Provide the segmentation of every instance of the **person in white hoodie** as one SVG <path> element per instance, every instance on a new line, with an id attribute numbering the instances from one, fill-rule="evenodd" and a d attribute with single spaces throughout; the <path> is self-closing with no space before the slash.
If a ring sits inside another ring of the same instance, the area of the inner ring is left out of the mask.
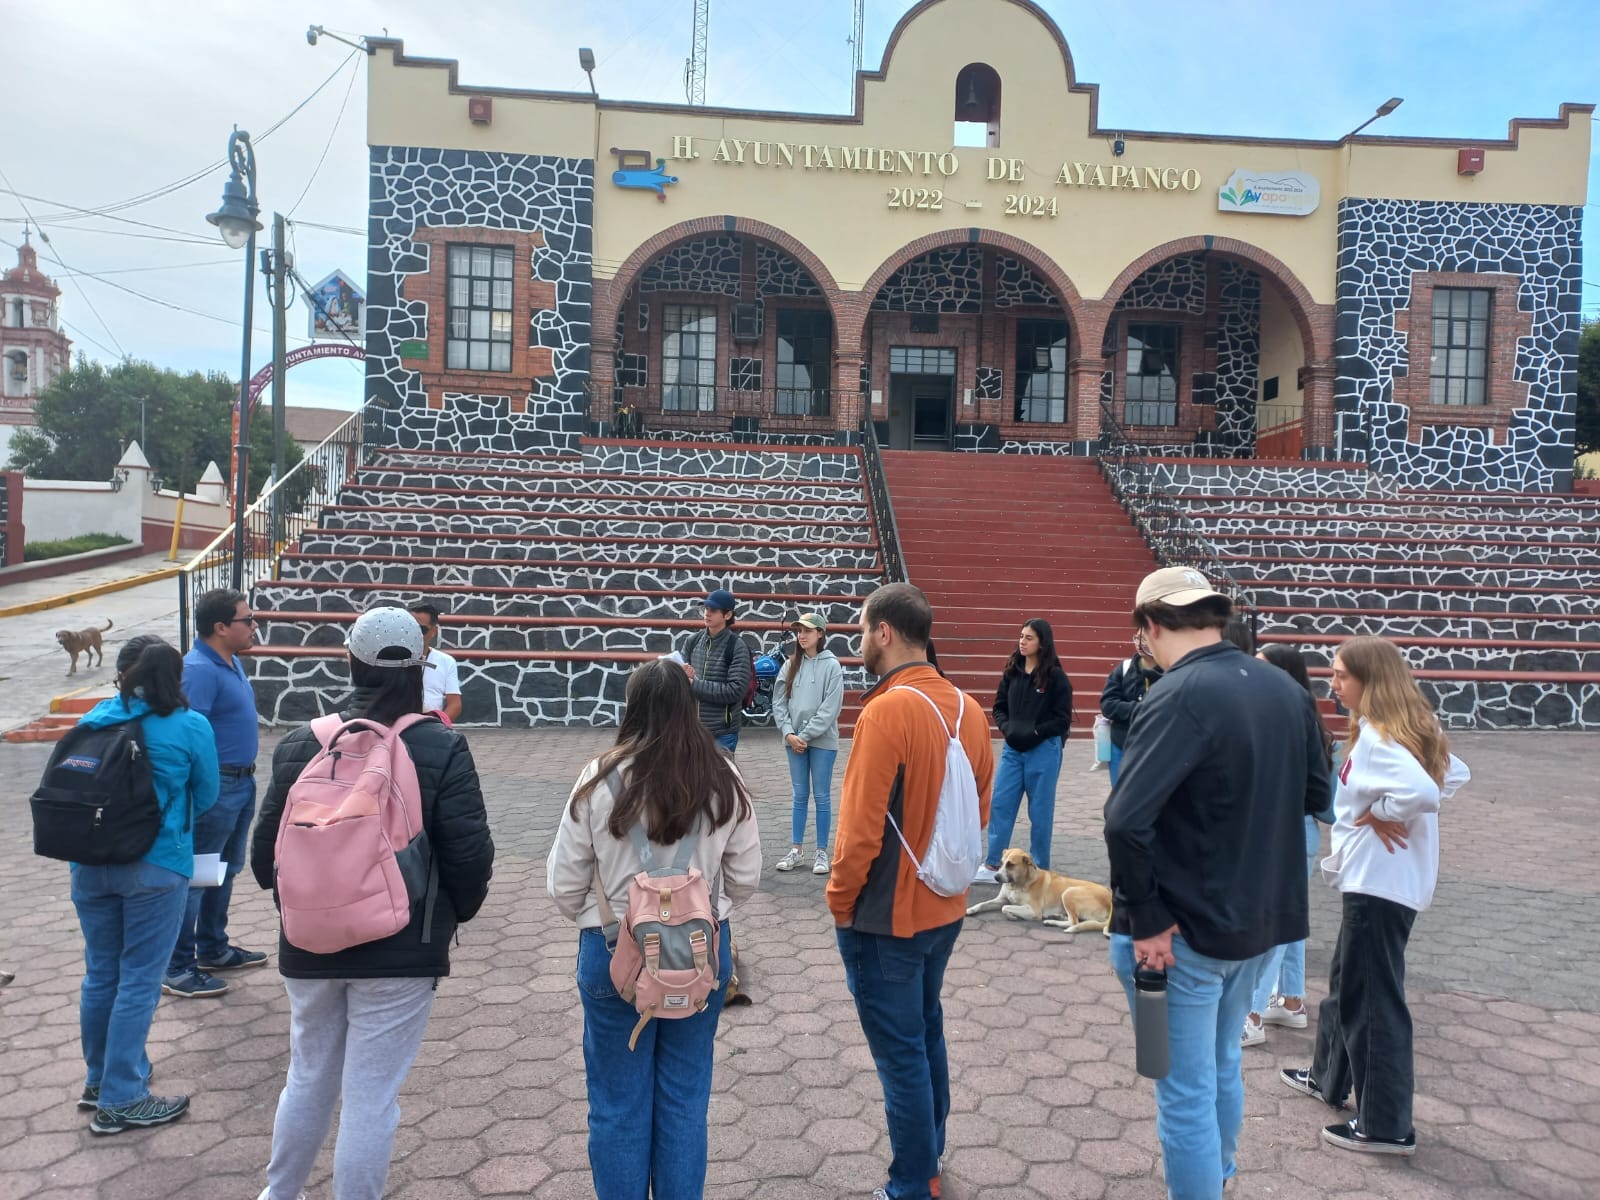
<path id="1" fill-rule="evenodd" d="M 792 849 L 775 865 L 779 872 L 790 872 L 801 862 L 808 801 L 814 798 L 817 841 L 812 874 L 825 877 L 830 870 L 831 781 L 838 749 L 838 723 L 843 701 L 843 672 L 838 660 L 825 646 L 827 625 L 821 616 L 808 612 L 790 624 L 798 642 L 783 679 L 775 682 L 773 697 L 774 721 L 783 736 L 792 787 Z"/>
<path id="2" fill-rule="evenodd" d="M 1368 1153 L 1410 1156 L 1417 1147 L 1412 1117 L 1414 1085 L 1412 1023 L 1405 997 L 1405 949 L 1416 915 L 1430 905 L 1439 874 L 1439 806 L 1471 778 L 1467 766 L 1449 752 L 1447 739 L 1395 645 L 1378 637 L 1357 637 L 1343 643 L 1333 661 L 1332 689 L 1352 717 L 1335 795 L 1331 855 L 1322 861 L 1323 878 L 1342 893 L 1342 922 L 1330 969 L 1329 993 L 1321 1006 L 1314 1059 L 1310 1069 L 1284 1069 L 1280 1077 L 1289 1086 L 1341 1110 L 1353 1089 L 1360 1109 L 1356 1117 L 1325 1128 L 1321 1138 L 1332 1146 Z"/>
<path id="3" fill-rule="evenodd" d="M 597 1200 L 631 1200 L 648 1195 L 670 1200 L 702 1195 L 707 1163 L 707 1117 L 712 1078 L 713 1042 L 732 967 L 730 914 L 733 906 L 758 890 L 761 867 L 759 835 L 749 794 L 730 756 L 721 751 L 700 718 L 686 672 L 665 658 L 640 667 L 628 677 L 624 712 L 615 745 L 585 767 L 562 814 L 547 863 L 547 891 L 559 910 L 579 926 L 576 977 L 583 1013 L 583 1047 L 589 1110 L 589 1154 Z M 688 862 L 704 876 L 719 920 L 718 982 L 703 1010 L 693 1016 L 639 1025 L 636 1007 L 620 997 L 610 974 L 610 955 L 595 887 L 602 886 L 612 913 L 626 912 L 630 880 L 644 868 L 630 834 L 637 826 L 648 839 L 656 862 L 672 862 L 680 841 L 695 838 Z"/>

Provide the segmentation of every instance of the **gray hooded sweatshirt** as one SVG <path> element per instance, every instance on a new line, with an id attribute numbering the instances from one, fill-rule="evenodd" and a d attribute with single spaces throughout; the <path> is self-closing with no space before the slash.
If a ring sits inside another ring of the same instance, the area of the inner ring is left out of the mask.
<path id="1" fill-rule="evenodd" d="M 812 746 L 821 749 L 838 749 L 838 721 L 843 701 L 843 668 L 831 651 L 822 648 L 813 658 L 802 657 L 790 695 L 786 684 L 788 664 L 781 668 L 773 689 L 773 708 L 776 726 L 784 736 L 795 734 Z"/>

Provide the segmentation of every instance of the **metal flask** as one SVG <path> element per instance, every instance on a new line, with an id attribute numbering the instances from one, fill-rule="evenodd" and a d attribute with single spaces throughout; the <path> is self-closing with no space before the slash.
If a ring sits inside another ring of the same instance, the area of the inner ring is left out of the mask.
<path id="1" fill-rule="evenodd" d="M 1137 1070 L 1140 1075 L 1153 1079 L 1165 1078 L 1169 1071 L 1169 1045 L 1166 972 L 1138 968 L 1134 974 L 1135 1001 L 1133 1017 L 1135 1032 Z"/>

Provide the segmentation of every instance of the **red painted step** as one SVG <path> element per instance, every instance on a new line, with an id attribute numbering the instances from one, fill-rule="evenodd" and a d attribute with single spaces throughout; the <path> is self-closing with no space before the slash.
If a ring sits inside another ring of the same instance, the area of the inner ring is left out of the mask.
<path id="1" fill-rule="evenodd" d="M 1034 615 L 1050 619 L 1075 694 L 1073 737 L 1088 735 L 1106 673 L 1127 651 L 1130 636 L 1128 618 L 1136 585 L 1157 563 L 1110 492 L 1094 461 L 886 451 L 882 457 L 909 578 L 927 593 L 933 605 L 940 664 L 957 684 L 988 704 L 1021 622 Z"/>

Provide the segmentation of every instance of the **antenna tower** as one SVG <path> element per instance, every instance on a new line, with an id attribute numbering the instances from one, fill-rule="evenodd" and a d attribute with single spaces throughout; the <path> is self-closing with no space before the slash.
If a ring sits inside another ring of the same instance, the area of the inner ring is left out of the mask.
<path id="1" fill-rule="evenodd" d="M 709 13 L 709 0 L 693 0 L 693 24 L 691 52 L 685 63 L 684 81 L 687 104 L 694 106 L 703 106 L 705 102 Z"/>

